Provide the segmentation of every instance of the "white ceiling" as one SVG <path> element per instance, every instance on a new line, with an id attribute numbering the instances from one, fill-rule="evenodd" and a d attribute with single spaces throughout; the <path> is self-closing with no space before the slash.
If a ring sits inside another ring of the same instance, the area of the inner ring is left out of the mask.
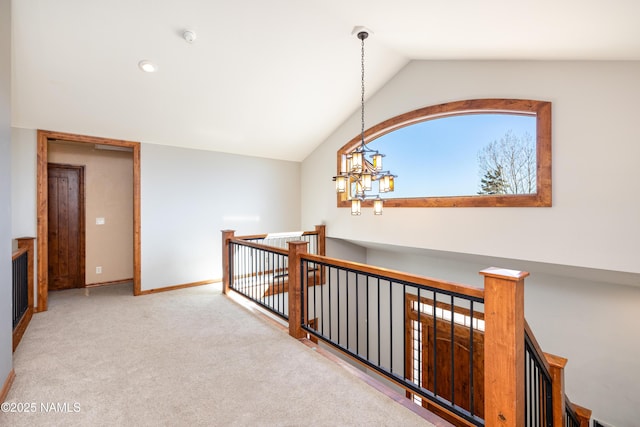
<path id="1" fill-rule="evenodd" d="M 640 60 L 640 2 L 636 0 L 459 0 L 439 1 L 417 0 L 108 0 L 16 0 L 12 1 L 13 26 L 13 126 L 35 128 L 299 161 L 307 156 L 360 106 L 360 41 L 350 33 L 355 25 L 363 25 L 375 32 L 366 42 L 367 95 L 371 95 L 412 59 Z M 145 58 L 154 61 L 160 69 L 151 75 L 140 71 L 136 64 Z M 197 40 L 190 45 L 180 35 L 186 28 L 196 32 Z"/>

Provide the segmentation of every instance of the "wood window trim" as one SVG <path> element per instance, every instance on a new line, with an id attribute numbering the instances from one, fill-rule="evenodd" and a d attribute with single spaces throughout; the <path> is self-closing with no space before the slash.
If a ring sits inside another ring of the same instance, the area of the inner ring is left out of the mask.
<path id="1" fill-rule="evenodd" d="M 366 130 L 364 134 L 365 143 L 369 143 L 379 137 L 406 126 L 434 119 L 459 115 L 489 113 L 501 113 L 531 115 L 536 116 L 536 144 L 537 166 L 536 170 L 537 190 L 536 194 L 455 196 L 445 197 L 394 198 L 384 198 L 384 208 L 391 207 L 552 207 L 552 195 L 551 110 L 551 102 L 534 100 L 514 99 L 475 99 L 447 103 L 426 107 L 402 114 L 382 122 Z M 336 168 L 339 174 L 341 167 L 342 155 L 347 154 L 357 147 L 361 140 L 361 135 L 359 134 L 338 150 Z M 348 209 L 351 205 L 345 193 L 338 193 L 336 206 Z M 372 200 L 365 200 L 362 206 L 373 207 Z"/>
<path id="2" fill-rule="evenodd" d="M 140 195 L 140 143 L 136 142 L 73 134 L 43 130 L 37 130 L 37 268 L 38 276 L 36 312 L 46 311 L 48 306 L 48 226 L 47 221 L 48 207 L 47 180 L 48 144 L 50 140 L 63 140 L 72 142 L 98 144 L 131 148 L 133 156 L 133 228 L 134 264 L 133 291 L 134 295 L 141 295 L 141 218 Z"/>

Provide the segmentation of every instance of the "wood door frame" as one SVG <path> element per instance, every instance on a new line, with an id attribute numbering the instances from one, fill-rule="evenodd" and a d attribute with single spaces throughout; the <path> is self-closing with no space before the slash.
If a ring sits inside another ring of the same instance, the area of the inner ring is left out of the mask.
<path id="1" fill-rule="evenodd" d="M 86 285 L 85 269 L 86 265 L 85 261 L 85 240 L 86 236 L 85 229 L 85 165 L 73 165 L 58 163 L 53 163 L 47 162 L 47 183 L 48 181 L 48 169 L 51 167 L 62 169 L 77 170 L 79 174 L 79 225 L 79 245 L 80 249 L 79 262 L 80 273 L 82 288 Z M 47 214 L 47 233 L 48 231 L 48 223 L 49 219 Z M 47 250 L 48 248 L 48 233 L 47 235 Z M 47 207 L 48 205 L 48 194 L 47 196 Z M 47 290 L 48 288 L 48 279 L 47 281 Z M 47 268 L 48 266 L 48 258 L 47 260 Z"/>
<path id="2" fill-rule="evenodd" d="M 46 311 L 48 306 L 48 226 L 47 222 L 48 210 L 48 192 L 47 187 L 48 175 L 47 171 L 48 155 L 48 144 L 50 140 L 63 140 L 72 142 L 107 145 L 111 146 L 131 148 L 133 156 L 133 259 L 134 266 L 133 273 L 133 295 L 141 295 L 141 233 L 140 180 L 140 143 L 136 142 L 42 130 L 37 130 L 37 137 L 37 259 L 38 282 L 37 291 L 37 303 L 36 312 Z"/>

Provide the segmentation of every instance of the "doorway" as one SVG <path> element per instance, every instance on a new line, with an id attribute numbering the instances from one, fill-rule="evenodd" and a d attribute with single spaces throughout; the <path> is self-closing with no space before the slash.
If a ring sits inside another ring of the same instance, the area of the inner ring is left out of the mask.
<path id="1" fill-rule="evenodd" d="M 140 143 L 136 142 L 72 134 L 50 131 L 38 130 L 37 137 L 37 242 L 37 268 L 38 276 L 36 312 L 46 311 L 48 306 L 49 274 L 48 267 L 49 261 L 48 216 L 49 197 L 48 184 L 48 145 L 50 141 L 61 140 L 77 143 L 84 143 L 104 146 L 125 147 L 132 150 L 133 160 L 133 295 L 141 295 L 141 242 L 140 235 L 141 223 L 140 218 L 141 214 L 140 205 Z"/>
<path id="2" fill-rule="evenodd" d="M 84 166 L 78 166 L 48 163 L 48 213 L 47 217 L 48 229 L 48 290 L 57 290 L 85 287 L 85 233 L 84 196 L 85 192 L 84 177 Z"/>

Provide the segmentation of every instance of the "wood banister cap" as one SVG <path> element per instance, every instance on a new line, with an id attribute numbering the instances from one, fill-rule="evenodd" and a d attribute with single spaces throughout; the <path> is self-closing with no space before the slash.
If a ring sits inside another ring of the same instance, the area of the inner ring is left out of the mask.
<path id="1" fill-rule="evenodd" d="M 568 361 L 568 359 L 548 353 L 544 352 L 546 353 L 543 353 L 547 361 L 551 367 L 556 368 L 564 369 Z"/>
<path id="2" fill-rule="evenodd" d="M 297 241 L 292 241 L 286 242 L 290 245 L 288 246 L 301 246 L 308 247 L 306 246 L 310 243 L 306 241 L 296 240 Z"/>
<path id="3" fill-rule="evenodd" d="M 589 409 L 576 404 L 572 403 L 574 411 L 575 411 L 578 416 L 585 419 L 590 420 L 590 419 L 592 415 L 592 410 Z"/>
<path id="4" fill-rule="evenodd" d="M 481 271 L 480 270 L 480 274 L 486 277 L 491 277 L 504 279 L 511 280 L 519 280 L 529 276 L 529 272 L 506 269 L 495 267 L 490 267 Z"/>

